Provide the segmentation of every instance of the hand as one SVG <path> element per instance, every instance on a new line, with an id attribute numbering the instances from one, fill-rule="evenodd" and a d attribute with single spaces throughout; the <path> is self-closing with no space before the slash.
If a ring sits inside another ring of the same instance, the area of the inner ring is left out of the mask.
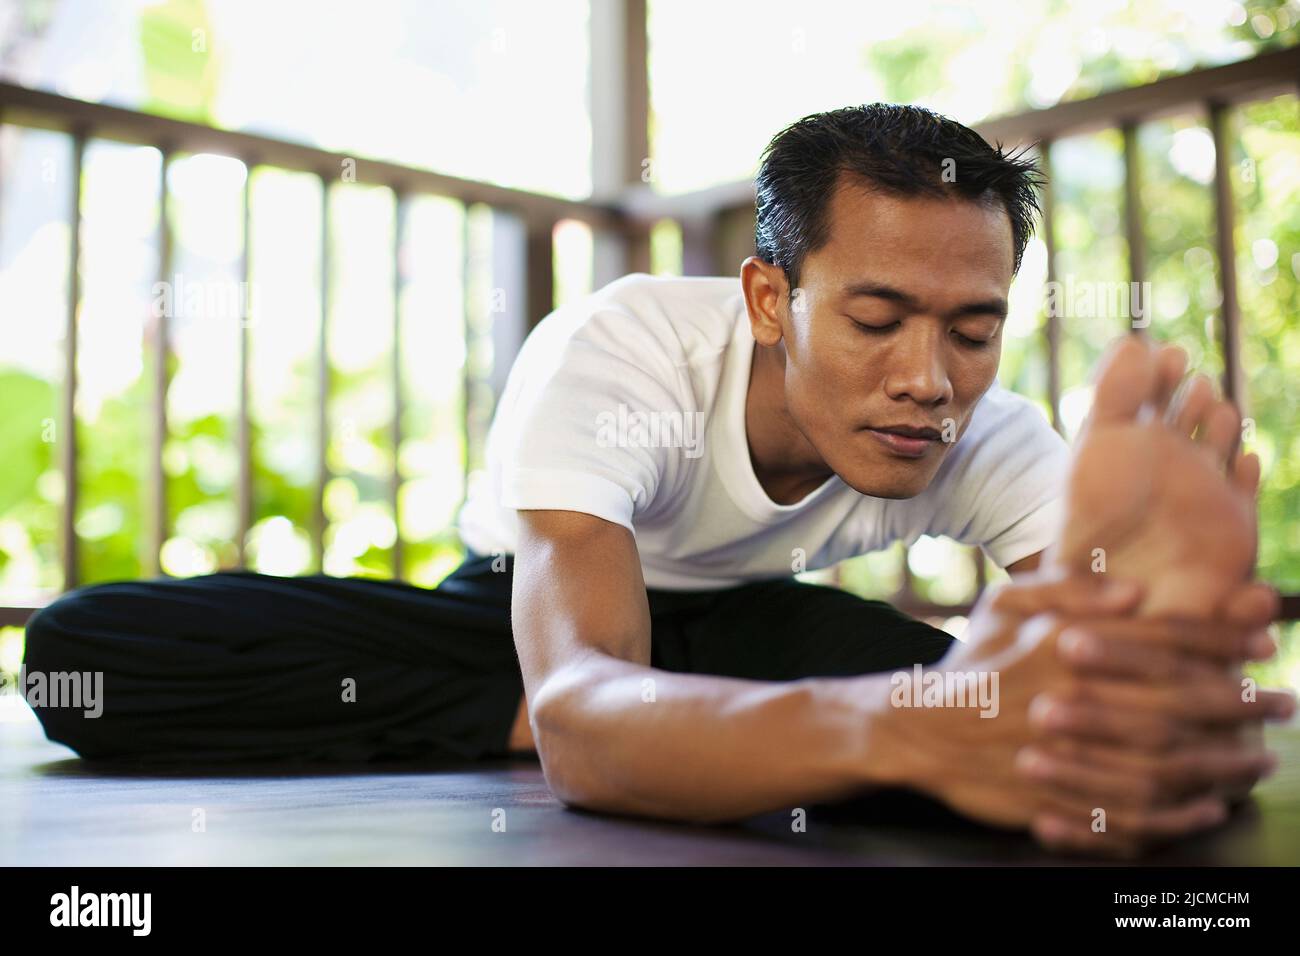
<path id="1" fill-rule="evenodd" d="M 1067 663 L 1056 644 L 1069 624 L 1083 618 L 1116 622 L 1141 600 L 1139 587 L 1090 574 L 1061 579 L 1038 575 L 1023 577 L 982 599 L 972 618 L 967 641 L 932 670 L 998 674 L 999 705 L 996 719 L 983 718 L 972 708 L 894 709 L 889 725 L 905 759 L 912 759 L 905 779 L 964 814 L 995 825 L 1046 828 L 1038 837 L 1051 845 L 1056 836 L 1050 818 L 1092 822 L 1094 809 L 1106 811 L 1106 839 L 1091 839 L 1089 850 L 1111 855 L 1130 856 L 1155 839 L 1178 836 L 1221 822 L 1227 809 L 1206 781 L 1237 780 L 1267 770 L 1259 753 L 1222 753 L 1219 762 L 1150 755 L 1099 775 L 1082 791 L 1073 775 L 1066 784 L 1030 773 L 1034 762 L 1021 753 L 1051 736 L 1041 722 L 1043 706 L 1032 706 L 1044 693 L 1071 701 L 1088 680 Z M 1109 716 L 1122 727 L 1147 726 L 1151 719 L 1149 702 L 1141 696 L 1115 701 Z M 1097 749 L 1129 755 L 1125 744 L 1089 742 L 1074 745 Z"/>
<path id="2" fill-rule="evenodd" d="M 1285 719 L 1295 709 L 1290 693 L 1264 691 L 1251 701 L 1242 701 L 1242 680 L 1237 666 L 1243 659 L 1265 660 L 1277 650 L 1264 628 L 1277 610 L 1276 593 L 1261 585 L 1247 585 L 1233 597 L 1232 617 L 1216 621 L 1106 620 L 1068 626 L 1056 643 L 1064 658 L 1085 681 L 1073 701 L 1044 693 L 1032 705 L 1030 721 L 1051 736 L 1022 751 L 1020 768 L 1033 778 L 1084 794 L 1110 773 L 1133 777 L 1147 773 L 1153 782 L 1149 800 L 1186 798 L 1211 792 L 1229 801 L 1243 800 L 1257 781 L 1277 765 L 1263 745 L 1262 724 L 1265 719 Z M 1043 842 L 1056 849 L 1088 849 L 1100 841 L 1086 820 L 1070 820 L 1048 811 L 1033 820 L 1033 828 Z"/>

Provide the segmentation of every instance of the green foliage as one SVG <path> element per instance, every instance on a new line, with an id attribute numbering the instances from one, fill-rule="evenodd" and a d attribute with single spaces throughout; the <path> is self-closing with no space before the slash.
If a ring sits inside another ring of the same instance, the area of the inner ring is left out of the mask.
<path id="1" fill-rule="evenodd" d="M 0 514 L 6 515 L 30 499 L 41 474 L 53 466 L 54 445 L 51 433 L 56 423 L 53 417 L 57 398 L 54 387 L 48 382 L 16 369 L 0 370 L 0 393 L 5 396 L 6 413 L 0 416 L 0 458 L 5 464 L 0 470 Z"/>
<path id="2" fill-rule="evenodd" d="M 218 89 L 219 65 L 214 52 L 212 31 L 203 0 L 169 0 L 142 6 L 139 16 L 140 41 L 148 99 L 139 107 L 145 111 L 212 125 L 212 108 Z"/>
<path id="3" fill-rule="evenodd" d="M 1239 111 L 1233 160 L 1235 200 L 1239 211 L 1235 236 L 1243 328 L 1242 362 L 1247 393 L 1244 414 L 1254 427 L 1245 444 L 1260 455 L 1264 471 L 1259 503 L 1261 533 L 1259 569 L 1262 577 L 1287 590 L 1300 590 L 1300 384 L 1300 228 L 1300 102 L 1292 94 L 1245 106 Z"/>
<path id="4" fill-rule="evenodd" d="M 123 393 L 106 401 L 94 422 L 78 422 L 79 500 L 76 522 L 80 551 L 80 571 L 83 583 L 138 578 L 145 570 L 146 503 L 149 489 L 147 457 L 151 442 L 148 429 L 149 383 L 143 374 Z"/>

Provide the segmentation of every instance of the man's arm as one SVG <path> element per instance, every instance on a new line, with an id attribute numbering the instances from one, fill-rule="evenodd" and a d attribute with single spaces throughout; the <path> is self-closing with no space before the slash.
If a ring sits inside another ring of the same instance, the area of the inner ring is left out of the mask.
<path id="1" fill-rule="evenodd" d="M 515 561 L 512 619 L 536 746 L 550 787 L 565 803 L 597 810 L 700 822 L 734 819 L 807 801 L 835 799 L 878 783 L 892 783 L 891 770 L 897 763 L 878 725 L 878 712 L 888 708 L 888 677 L 806 679 L 790 682 L 765 682 L 668 672 L 650 667 L 651 619 L 633 534 L 620 525 L 573 511 L 518 511 L 520 535 Z"/>
<path id="2" fill-rule="evenodd" d="M 520 511 L 520 543 L 516 555 L 512 617 L 538 753 L 552 791 L 568 804 L 596 810 L 699 822 L 718 822 L 808 802 L 831 800 L 878 785 L 904 785 L 930 793 L 977 818 L 1010 825 L 1028 825 L 1043 794 L 1013 771 L 1014 755 L 1035 737 L 1026 720 L 1031 697 L 1071 681 L 1054 652 L 1039 652 L 1039 641 L 1017 637 L 1026 615 L 1054 608 L 1066 614 L 1105 617 L 1131 609 L 1136 591 L 1120 602 L 1095 574 L 1042 584 L 1028 580 L 1001 588 L 995 606 L 1002 612 L 971 622 L 974 631 L 994 630 L 971 644 L 962 667 L 1000 646 L 1001 720 L 985 720 L 971 708 L 901 709 L 890 706 L 891 674 L 765 682 L 663 672 L 650 667 L 650 617 L 634 539 L 622 526 L 568 511 Z M 1102 779 L 1089 799 L 1113 809 L 1110 847 L 1125 847 L 1157 834 L 1166 836 L 1202 828 L 1205 800 L 1156 808 L 1134 805 L 1133 791 L 1201 786 L 1201 780 L 1242 772 L 1240 768 L 1184 766 L 1178 753 L 1157 756 L 1120 777 Z M 1114 716 L 1118 722 L 1147 719 L 1145 706 L 1134 712 L 1120 704 Z"/>

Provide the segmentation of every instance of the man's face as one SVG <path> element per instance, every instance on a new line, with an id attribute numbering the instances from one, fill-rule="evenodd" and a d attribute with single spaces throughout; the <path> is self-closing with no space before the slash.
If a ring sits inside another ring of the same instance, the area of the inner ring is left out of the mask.
<path id="1" fill-rule="evenodd" d="M 806 258 L 788 310 L 782 315 L 786 404 L 795 423 L 831 470 L 862 494 L 900 499 L 917 495 L 929 485 L 946 454 L 967 427 L 972 410 L 996 377 L 1013 262 L 1013 240 L 1009 217 L 1000 205 L 945 198 L 896 197 L 842 181 L 830 202 L 829 241 Z"/>

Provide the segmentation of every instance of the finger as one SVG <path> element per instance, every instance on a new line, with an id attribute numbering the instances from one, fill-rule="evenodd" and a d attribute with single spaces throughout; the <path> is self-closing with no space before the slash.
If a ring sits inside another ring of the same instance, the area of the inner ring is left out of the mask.
<path id="1" fill-rule="evenodd" d="M 1042 739 L 1066 735 L 1078 740 L 1128 746 L 1134 750 L 1149 754 L 1165 752 L 1184 744 L 1194 732 L 1195 728 L 1177 719 L 1150 709 L 1119 708 L 1087 700 L 1065 700 L 1059 693 L 1043 692 L 1034 697 L 1027 712 L 1030 725 Z"/>
<path id="2" fill-rule="evenodd" d="M 1162 417 L 1167 414 L 1171 401 L 1186 371 L 1187 365 L 1187 356 L 1184 350 L 1176 346 L 1164 345 L 1157 352 L 1157 383 L 1154 401 L 1155 414 Z"/>
<path id="3" fill-rule="evenodd" d="M 1107 801 L 1113 804 L 1136 805 L 1155 802 L 1159 796 L 1156 783 L 1148 776 L 1129 773 L 1119 773 L 1110 769 L 1063 758 L 1042 748 L 1030 746 L 1021 749 L 1017 754 L 1014 766 L 1016 771 L 1028 779 L 1090 802 Z"/>
<path id="4" fill-rule="evenodd" d="M 1213 457 L 1217 465 L 1225 468 L 1234 459 L 1241 432 L 1241 420 L 1239 412 L 1230 402 L 1220 401 L 1214 404 L 1203 420 L 1203 426 L 1198 437 L 1199 442 Z"/>
<path id="5" fill-rule="evenodd" d="M 1280 598 L 1276 588 L 1262 582 L 1251 582 L 1238 588 L 1227 597 L 1222 605 L 1222 612 L 1228 622 L 1252 629 L 1265 627 L 1277 618 L 1281 608 Z"/>
<path id="6" fill-rule="evenodd" d="M 1138 680 L 1155 683 L 1188 679 L 1194 673 L 1215 673 L 1214 668 L 1204 659 L 1170 647 L 1157 645 L 1147 641 L 1100 636 L 1076 625 L 1060 633 L 1057 644 L 1060 655 L 1076 673 Z M 1234 658 L 1217 656 L 1212 659 L 1220 662 Z"/>
<path id="7" fill-rule="evenodd" d="M 1136 676 L 1169 679 L 1184 678 L 1194 672 L 1190 668 L 1198 661 L 1230 662 L 1256 659 L 1251 653 L 1267 648 L 1254 639 L 1265 630 L 1271 618 L 1257 619 L 1269 601 L 1267 595 L 1253 590 L 1235 598 L 1241 605 L 1236 609 L 1243 619 L 1201 620 L 1156 618 L 1144 619 L 1098 619 L 1065 626 L 1058 639 L 1058 648 L 1064 659 L 1080 672 L 1124 674 L 1137 668 Z M 1148 659 L 1143 659 L 1145 649 L 1153 652 Z M 1186 667 L 1175 665 L 1173 661 L 1186 661 Z M 1167 664 L 1176 669 L 1161 670 Z"/>
<path id="8" fill-rule="evenodd" d="M 1035 815 L 1030 828 L 1040 843 L 1053 850 L 1098 853 L 1109 856 L 1131 857 L 1147 843 L 1175 838 L 1219 825 L 1227 819 L 1228 811 L 1223 801 L 1216 797 L 1205 797 L 1177 807 L 1123 813 L 1100 807 L 1089 808 L 1085 813 L 1053 807 Z"/>
<path id="9" fill-rule="evenodd" d="M 1168 416 L 1172 428 L 1181 435 L 1192 436 L 1207 410 L 1214 401 L 1214 387 L 1208 378 L 1201 373 L 1191 377 L 1173 403 Z"/>
<path id="10" fill-rule="evenodd" d="M 1108 800 L 1118 807 L 1138 808 L 1167 805 L 1223 789 L 1249 789 L 1276 767 L 1276 756 L 1265 750 L 1220 738 L 1188 745 L 1159 755 L 1136 753 L 1128 749 L 1072 739 L 1056 739 L 1023 748 L 1017 756 L 1016 769 L 1028 779 L 1062 793 L 1072 793 L 1082 799 L 1094 801 Z"/>
<path id="11" fill-rule="evenodd" d="M 1147 710 L 1183 721 L 1217 724 L 1230 724 L 1261 720 L 1277 721 L 1288 720 L 1295 711 L 1295 698 L 1292 692 L 1256 689 L 1249 679 L 1231 675 L 1210 678 L 1198 677 L 1186 682 L 1163 685 L 1141 684 L 1104 678 L 1091 678 L 1077 682 L 1070 697 L 1060 691 L 1047 693 L 1049 699 L 1069 704 L 1084 701 L 1125 712 L 1139 712 Z"/>
<path id="12" fill-rule="evenodd" d="M 995 612 L 1016 615 L 1036 615 L 1047 611 L 1080 616 L 1123 614 L 1136 608 L 1142 593 L 1141 585 L 1133 580 L 1090 574 L 1074 574 L 1057 578 L 1026 577 L 1006 583 L 998 589 L 987 592 L 988 607 Z"/>
<path id="13" fill-rule="evenodd" d="M 1066 759 L 1091 761 L 1132 770 L 1144 770 L 1151 759 L 1163 759 L 1166 754 L 1217 748 L 1258 755 L 1267 752 L 1263 742 L 1262 724 L 1257 721 L 1235 725 L 1203 725 L 1187 722 L 1176 725 L 1179 731 L 1176 745 L 1161 752 L 1136 749 L 1133 738 L 1120 741 L 1089 739 L 1091 728 L 1080 724 L 1080 732 L 1052 732 L 1039 735 L 1031 745 L 1045 748 L 1050 752 Z"/>

